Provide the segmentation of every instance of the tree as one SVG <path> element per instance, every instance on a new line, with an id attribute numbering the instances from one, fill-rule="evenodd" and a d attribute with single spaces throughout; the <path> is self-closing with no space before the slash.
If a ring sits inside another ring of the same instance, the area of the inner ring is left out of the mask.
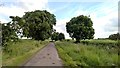
<path id="1" fill-rule="evenodd" d="M 25 23 L 24 19 L 21 18 L 17 16 L 12 16 L 8 17 L 12 19 L 13 20 L 9 23 L 11 23 L 11 27 L 15 30 L 16 30 L 17 35 L 22 36 L 21 33 L 22 35 L 22 28 L 23 28 Z"/>
<path id="2" fill-rule="evenodd" d="M 60 39 L 58 37 L 59 33 L 58 32 L 54 32 L 51 36 L 52 42 L 53 40 L 57 41 Z"/>
<path id="3" fill-rule="evenodd" d="M 22 30 L 24 31 L 23 34 L 24 34 L 28 37 L 31 37 L 36 40 L 44 40 L 49 38 L 52 32 L 53 26 L 54 25 L 56 24 L 56 20 L 54 15 L 52 14 L 51 14 L 45 10 L 41 11 L 39 10 L 37 10 L 33 12 L 26 12 L 26 13 L 23 17 L 24 20 L 25 18 L 26 24 L 24 25 L 28 27 L 24 27 L 26 28 Z"/>
<path id="4" fill-rule="evenodd" d="M 63 33 L 59 33 L 55 31 L 55 33 L 54 31 L 51 37 L 52 41 L 55 40 L 56 41 L 60 40 L 61 42 L 64 38 L 65 40 L 65 37 Z"/>
<path id="5" fill-rule="evenodd" d="M 8 45 L 6 44 L 10 41 L 16 42 L 18 39 L 18 34 L 22 32 L 20 32 L 21 27 L 20 29 L 21 20 L 22 20 L 20 17 L 16 16 L 12 16 L 8 17 L 12 19 L 13 20 L 7 23 L 0 24 L 2 27 L 2 31 L 1 29 L 2 33 L 2 44 L 3 46 Z M 19 24 L 18 22 L 19 20 Z"/>
<path id="6" fill-rule="evenodd" d="M 59 33 L 58 38 L 61 42 L 63 39 L 65 39 L 65 37 L 63 33 Z"/>
<path id="7" fill-rule="evenodd" d="M 114 40 L 118 40 L 119 39 L 120 41 L 120 34 L 118 33 L 116 34 L 111 34 L 109 37 L 109 39 Z"/>
<path id="8" fill-rule="evenodd" d="M 31 38 L 37 40 L 44 40 L 49 38 L 50 37 L 53 30 L 53 25 L 57 24 L 56 23 L 56 19 L 54 15 L 55 14 L 52 14 L 46 11 L 47 10 L 40 11 L 42 10 L 34 10 L 36 11 L 26 12 L 25 11 L 25 16 L 24 14 L 22 18 L 21 16 L 21 18 L 17 16 L 15 17 L 10 17 L 13 18 L 13 22 L 17 22 L 20 27 L 20 29 L 22 29 L 23 38 L 24 37 Z"/>
<path id="9" fill-rule="evenodd" d="M 8 45 L 7 44 L 7 42 L 12 41 L 14 42 L 18 40 L 18 35 L 17 37 L 16 31 L 12 26 L 12 24 L 10 22 L 6 24 L 2 24 L 2 46 Z"/>
<path id="10" fill-rule="evenodd" d="M 88 17 L 83 15 L 81 15 L 77 17 L 73 17 L 68 23 L 67 21 L 66 28 L 66 29 L 69 34 L 71 38 L 75 38 L 76 40 L 76 42 L 80 42 L 80 40 L 85 39 L 83 40 L 88 39 L 93 39 L 94 37 L 94 30 L 92 26 L 93 26 L 93 21 L 92 23 L 91 18 Z"/>

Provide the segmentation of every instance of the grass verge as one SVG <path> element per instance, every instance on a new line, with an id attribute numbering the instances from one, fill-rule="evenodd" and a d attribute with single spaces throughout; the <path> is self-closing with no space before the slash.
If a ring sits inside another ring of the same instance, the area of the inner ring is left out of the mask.
<path id="1" fill-rule="evenodd" d="M 117 66 L 118 64 L 118 49 L 113 47 L 114 48 L 107 48 L 99 46 L 97 46 L 92 44 L 88 45 L 90 44 L 86 45 L 82 44 L 75 44 L 71 42 L 67 42 L 63 41 L 64 42 L 56 42 L 55 44 L 61 59 L 62 59 L 65 66 L 72 66 L 70 67 L 79 66 L 90 66 L 88 67 L 97 66 Z"/>
<path id="2" fill-rule="evenodd" d="M 20 40 L 19 42 L 13 43 L 9 43 L 9 45 L 3 50 L 2 59 L 2 66 L 20 66 L 20 65 L 24 63 L 22 62 L 26 62 L 29 58 L 30 59 L 32 55 L 36 53 L 36 52 L 42 48 L 47 44 L 48 44 L 48 41 L 42 41 L 28 40 Z"/>

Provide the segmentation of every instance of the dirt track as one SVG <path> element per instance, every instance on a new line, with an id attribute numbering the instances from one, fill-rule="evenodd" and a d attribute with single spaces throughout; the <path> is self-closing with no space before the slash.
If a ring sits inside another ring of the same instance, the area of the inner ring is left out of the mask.
<path id="1" fill-rule="evenodd" d="M 33 55 L 33 58 L 28 61 L 24 66 L 62 66 L 62 63 L 60 58 L 59 57 L 56 49 L 54 43 L 51 43 L 49 44 L 38 52 L 34 57 Z"/>

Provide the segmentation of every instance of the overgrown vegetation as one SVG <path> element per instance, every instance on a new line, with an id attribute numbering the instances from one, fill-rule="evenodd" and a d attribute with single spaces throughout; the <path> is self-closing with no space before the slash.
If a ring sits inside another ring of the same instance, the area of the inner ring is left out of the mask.
<path id="1" fill-rule="evenodd" d="M 50 38 L 51 36 L 51 39 L 56 41 L 58 42 L 55 42 L 57 46 L 56 46 L 58 50 L 59 54 L 63 61 L 65 66 L 73 66 L 71 67 L 78 66 L 101 66 L 117 66 L 118 60 L 118 49 L 120 52 L 120 47 L 117 40 L 120 38 L 120 34 L 119 33 L 110 35 L 108 39 L 112 39 L 110 40 L 85 40 L 88 39 L 93 39 L 94 37 L 95 31 L 94 33 L 93 23 L 90 17 L 91 16 L 86 16 L 82 15 L 75 17 L 72 18 L 66 25 L 66 30 L 69 34 L 72 39 L 76 39 L 76 41 L 78 44 L 73 43 L 73 41 L 68 39 L 69 40 L 63 40 L 66 38 L 65 37 L 63 33 L 59 33 L 55 31 L 54 32 L 53 26 L 57 25 L 56 24 L 56 19 L 55 15 L 45 10 L 34 10 L 36 11 L 25 12 L 25 15 L 21 16 L 23 17 L 15 16 L 10 16 L 11 20 L 11 21 L 5 24 L 1 24 L 0 22 L 0 29 L 2 25 L 2 30 L 0 30 L 0 34 L 3 36 L 0 35 L 0 41 L 1 39 L 2 36 L 2 41 L 3 57 L 3 65 L 18 65 L 28 59 L 28 57 L 32 55 L 41 48 L 46 45 L 47 41 L 43 41 Z M 17 37 L 27 37 L 27 40 L 22 40 L 19 38 Z M 61 42 L 58 41 L 58 40 L 62 40 L 64 41 Z M 30 38 L 33 40 L 28 40 L 28 38 Z"/>
<path id="2" fill-rule="evenodd" d="M 14 42 L 9 42 L 7 46 L 3 48 L 2 59 L 3 62 L 2 63 L 3 66 L 10 66 L 8 65 L 12 66 L 10 65 L 14 66 L 21 65 L 19 64 L 23 63 L 30 58 L 33 54 L 46 45 L 47 45 L 48 41 L 42 41 L 28 40 L 19 40 L 19 42 L 13 43 Z"/>
<path id="3" fill-rule="evenodd" d="M 56 42 L 56 46 L 60 57 L 62 59 L 65 66 L 71 66 L 71 67 L 74 67 L 74 66 L 89 66 L 89 67 L 93 67 L 93 66 L 117 66 L 118 65 L 118 47 L 116 46 L 116 44 L 114 44 L 114 43 L 117 43 L 117 41 L 111 41 L 110 39 L 109 41 L 101 40 L 101 41 L 100 40 L 94 40 L 95 43 L 91 44 L 88 43 L 88 44 L 82 44 L 83 43 L 75 44 L 75 43 L 73 43 L 73 41 L 71 42 L 70 40 L 69 42 L 65 41 L 64 42 Z M 115 47 L 111 47 L 111 45 L 110 46 L 108 46 L 109 45 L 109 41 L 111 41 L 111 43 L 113 43 L 113 46 L 115 46 Z M 100 44 L 98 45 L 96 44 L 96 42 L 100 42 Z M 102 42 L 103 44 L 106 43 L 105 45 L 103 45 L 101 44 Z M 93 40 L 89 40 L 89 41 L 93 41 Z M 108 42 L 106 43 L 106 42 Z M 104 41 L 105 41 L 105 42 Z M 107 44 L 108 43 L 108 44 Z"/>
<path id="4" fill-rule="evenodd" d="M 54 14 L 52 14 L 49 12 L 45 10 L 34 10 L 36 11 L 25 12 L 25 15 L 21 16 L 23 17 L 15 16 L 9 16 L 10 19 L 11 17 L 11 21 L 7 23 L 3 23 L 1 24 L 0 22 L 0 28 L 1 28 L 2 25 L 2 30 L 1 30 L 0 31 L 0 35 L 2 31 L 2 43 L 3 57 L 3 65 L 17 65 L 25 60 L 39 49 L 45 45 L 46 43 L 46 41 L 45 40 L 50 38 L 53 31 L 53 25 L 56 25 L 56 19 Z M 22 37 L 26 37 L 27 39 L 27 40 L 22 40 L 21 41 Z M 33 40 L 28 40 L 29 39 L 28 38 L 32 39 Z M 41 43 L 40 41 L 41 39 Z M 36 40 L 38 41 L 35 41 Z"/>

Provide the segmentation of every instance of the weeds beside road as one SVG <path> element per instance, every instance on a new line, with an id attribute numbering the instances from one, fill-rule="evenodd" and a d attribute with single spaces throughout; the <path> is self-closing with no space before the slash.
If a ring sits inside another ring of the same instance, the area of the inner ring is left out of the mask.
<path id="1" fill-rule="evenodd" d="M 107 46 L 107 43 L 105 47 L 105 44 L 104 46 L 102 45 L 101 44 L 96 46 L 95 44 L 81 44 L 83 43 L 76 44 L 72 42 L 74 41 L 65 41 L 59 42 L 61 41 L 57 42 L 56 41 L 56 46 L 59 54 L 61 58 L 62 59 L 65 66 L 73 66 L 71 67 L 78 66 L 92 66 L 90 67 L 95 66 L 117 66 L 118 64 L 118 48 L 116 47 Z M 105 41 L 106 43 L 107 41 L 108 40 L 104 41 L 106 40 L 101 41 L 103 40 L 100 41 L 103 42 L 103 45 Z M 99 42 L 98 41 L 97 39 L 96 42 L 93 43 Z M 114 43 L 114 41 L 111 42 Z"/>
<path id="2" fill-rule="evenodd" d="M 40 49 L 46 45 L 47 43 L 48 45 L 48 41 L 42 41 L 28 40 L 20 40 L 19 42 L 13 43 L 9 42 L 8 46 L 3 50 L 2 55 L 2 66 L 15 66 L 22 65 L 20 64 L 26 61 L 35 53 Z"/>

